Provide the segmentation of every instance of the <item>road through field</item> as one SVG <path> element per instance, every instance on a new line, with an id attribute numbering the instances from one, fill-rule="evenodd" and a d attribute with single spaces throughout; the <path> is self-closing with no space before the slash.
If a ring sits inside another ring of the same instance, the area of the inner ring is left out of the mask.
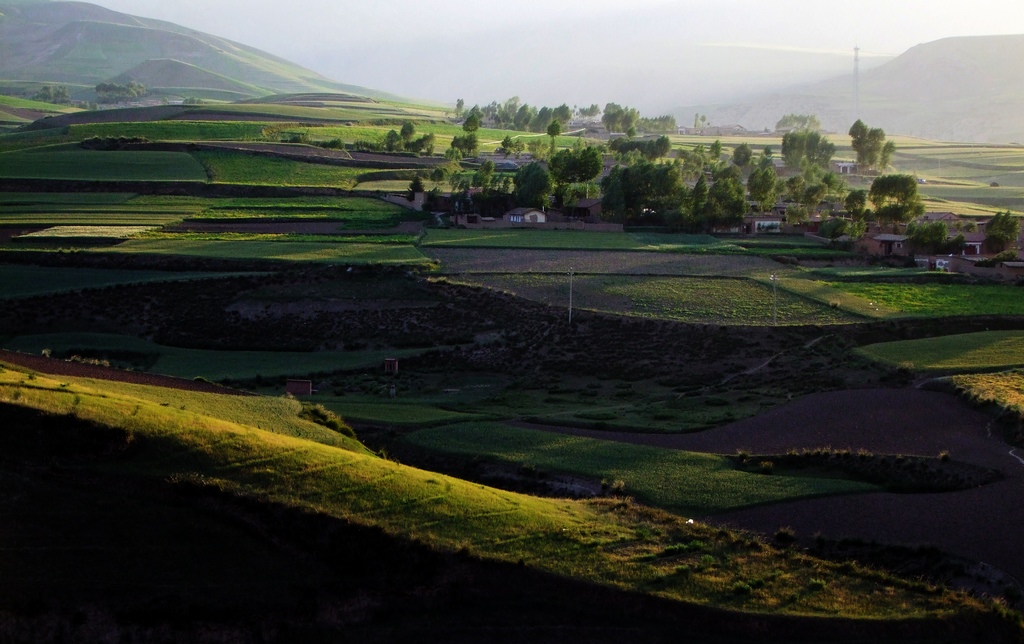
<path id="1" fill-rule="evenodd" d="M 996 469 L 1005 476 L 1001 481 L 978 488 L 955 492 L 919 494 L 899 493 L 876 493 L 790 501 L 715 515 L 711 520 L 770 534 L 787 525 L 804 537 L 818 533 L 833 538 L 855 537 L 887 543 L 934 544 L 943 550 L 993 565 L 1020 580 L 1024 580 L 1024 559 L 1019 552 L 1024 538 L 1024 463 L 1011 452 L 1010 446 L 991 433 L 991 419 L 952 395 L 913 389 L 837 391 L 811 395 L 750 418 L 714 429 L 685 435 L 641 434 L 532 426 L 539 429 L 645 445 L 693 451 L 730 454 L 743 449 L 755 454 L 783 453 L 790 449 L 822 447 L 864 449 L 877 453 L 935 455 L 947 449 L 953 459 Z"/>

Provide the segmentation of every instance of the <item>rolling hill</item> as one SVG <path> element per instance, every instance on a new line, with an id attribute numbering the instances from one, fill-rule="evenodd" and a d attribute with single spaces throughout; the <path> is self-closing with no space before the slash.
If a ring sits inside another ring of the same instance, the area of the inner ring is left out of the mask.
<path id="1" fill-rule="evenodd" d="M 738 123 L 753 131 L 771 127 L 786 113 L 817 113 L 825 129 L 845 133 L 858 116 L 871 126 L 884 128 L 887 132 L 941 140 L 1005 143 L 1024 140 L 1024 115 L 1019 108 L 1024 92 L 1019 80 L 1024 70 L 1024 35 L 949 38 L 918 45 L 880 67 L 861 73 L 861 112 L 856 115 L 853 74 L 791 89 L 764 94 L 728 104 L 678 108 L 674 113 L 685 120 L 695 112 L 706 113 L 714 124 Z"/>
<path id="2" fill-rule="evenodd" d="M 87 87 L 114 79 L 134 79 L 153 89 L 206 89 L 229 93 L 226 98 L 249 98 L 278 93 L 321 92 L 344 92 L 379 98 L 397 98 L 371 89 L 338 83 L 281 58 L 248 46 L 166 22 L 137 17 L 81 2 L 15 2 L 0 0 L 0 44 L 0 81 L 8 80 L 62 83 Z M 72 88 L 73 97 L 91 100 L 90 90 Z"/>

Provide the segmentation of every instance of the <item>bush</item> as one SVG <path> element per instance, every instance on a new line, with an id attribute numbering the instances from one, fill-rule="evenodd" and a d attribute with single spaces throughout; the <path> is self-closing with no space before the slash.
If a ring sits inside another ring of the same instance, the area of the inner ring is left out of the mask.
<path id="1" fill-rule="evenodd" d="M 315 405 L 305 405 L 298 415 L 301 418 L 315 423 L 328 428 L 350 438 L 356 439 L 355 431 L 338 416 L 333 412 L 327 409 L 323 405 L 317 404 Z"/>

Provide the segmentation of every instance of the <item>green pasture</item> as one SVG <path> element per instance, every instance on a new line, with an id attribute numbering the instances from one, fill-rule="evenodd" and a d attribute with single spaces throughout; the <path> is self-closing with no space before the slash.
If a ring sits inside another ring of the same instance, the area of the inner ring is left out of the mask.
<path id="1" fill-rule="evenodd" d="M 485 418 L 486 414 L 480 414 L 446 410 L 430 404 L 387 399 L 360 399 L 351 397 L 315 396 L 312 400 L 316 401 L 337 414 L 350 421 L 374 424 L 424 426 L 455 423 Z"/>
<path id="2" fill-rule="evenodd" d="M 1009 285 L 921 284 L 913 283 L 857 282 L 836 281 L 825 283 L 830 288 L 871 302 L 883 312 L 887 310 L 908 316 L 935 317 L 985 315 L 1024 315 L 1024 300 L 1020 288 Z"/>
<path id="3" fill-rule="evenodd" d="M 625 492 L 645 503 L 683 514 L 709 515 L 751 506 L 805 497 L 859 492 L 876 491 L 876 486 L 846 480 L 762 475 L 738 471 L 727 457 L 642 446 L 511 427 L 495 423 L 465 423 L 446 427 L 420 430 L 404 438 L 408 442 L 428 449 L 470 457 L 490 458 L 515 465 L 526 465 L 540 470 L 561 472 L 609 482 L 619 480 L 625 483 Z"/>
<path id="4" fill-rule="evenodd" d="M 609 233 L 578 231 L 521 230 L 517 229 L 472 230 L 430 230 L 421 242 L 423 247 L 502 248 L 579 250 L 641 250 L 641 244 L 631 236 L 623 233 Z"/>
<path id="5" fill-rule="evenodd" d="M 136 254 L 165 255 L 222 259 L 251 260 L 263 260 L 336 264 L 430 264 L 429 260 L 412 245 L 352 243 L 327 243 L 316 241 L 213 241 L 195 240 L 175 236 L 167 238 L 132 239 L 113 247 L 96 252 Z"/>
<path id="6" fill-rule="evenodd" d="M 141 137 L 154 141 L 257 141 L 265 139 L 264 131 L 269 127 L 267 123 L 240 121 L 221 121 L 161 120 L 152 122 L 96 123 L 71 125 L 68 130 L 68 136 L 75 140 L 82 140 L 94 137 L 107 138 L 132 137 Z"/>
<path id="7" fill-rule="evenodd" d="M 852 316 L 861 316 L 867 318 L 887 318 L 900 316 L 900 311 L 875 300 L 870 299 L 862 295 L 841 290 L 835 283 L 817 280 L 805 275 L 779 272 L 776 284 L 780 292 L 791 293 Z M 771 285 L 771 281 L 765 277 L 760 277 L 761 282 L 766 285 Z"/>
<path id="8" fill-rule="evenodd" d="M 288 159 L 232 152 L 213 152 L 206 151 L 193 153 L 195 157 L 215 183 L 245 184 L 287 186 L 321 186 L 341 188 L 353 188 L 357 182 L 357 177 L 366 170 L 358 168 L 301 162 Z"/>
<path id="9" fill-rule="evenodd" d="M 346 125 L 332 125 L 301 127 L 290 127 L 284 130 L 284 136 L 304 136 L 310 140 L 319 142 L 339 139 L 346 143 L 365 141 L 382 145 L 389 130 L 400 131 L 403 122 L 398 120 L 395 124 L 383 125 L 372 125 L 365 123 Z M 502 140 L 507 136 L 525 143 L 538 139 L 550 146 L 550 138 L 546 133 L 537 133 L 487 128 L 481 128 L 475 131 L 482 150 L 491 151 L 499 147 Z M 453 138 L 466 134 L 460 125 L 431 122 L 416 122 L 416 118 L 406 118 L 414 123 L 416 131 L 414 138 L 418 138 L 426 134 L 435 134 L 435 153 L 440 152 L 449 147 Z M 578 141 L 580 137 L 562 135 L 556 138 L 556 147 L 562 148 L 571 147 Z"/>
<path id="10" fill-rule="evenodd" d="M 0 153 L 0 178 L 57 179 L 101 181 L 207 181 L 207 176 L 203 166 L 189 154 L 176 152 L 155 152 L 101 151 L 77 149 L 42 149 L 37 150 Z"/>
<path id="11" fill-rule="evenodd" d="M 94 333 L 71 333 L 22 336 L 6 341 L 4 348 L 38 355 L 46 348 L 56 357 L 69 357 L 75 355 L 85 358 L 105 359 L 141 370 L 184 378 L 202 377 L 211 380 L 245 380 L 258 377 L 273 378 L 288 376 L 302 376 L 315 373 L 341 371 L 380 366 L 386 357 L 404 358 L 423 352 L 421 350 L 341 351 L 308 352 L 224 351 L 190 349 L 160 345 L 144 340 L 128 336 Z"/>
<path id="12" fill-rule="evenodd" d="M 440 261 L 444 272 L 449 274 L 528 273 L 546 273 L 567 275 L 570 267 L 578 274 L 666 275 L 677 276 L 720 276 L 743 277 L 788 272 L 794 270 L 763 257 L 752 255 L 687 254 L 683 253 L 603 250 L 548 250 L 505 248 L 474 248 L 422 245 L 423 252 Z M 427 240 L 435 230 L 427 233 Z"/>
<path id="13" fill-rule="evenodd" d="M 240 275 L 243 273 L 171 272 L 165 271 L 97 269 L 80 267 L 71 268 L 5 264 L 0 264 L 0 299 L 10 299 L 53 294 L 91 288 L 101 288 L 111 286 L 171 281 L 212 279 Z"/>
<path id="14" fill-rule="evenodd" d="M 150 481 L 192 481 L 294 508 L 305 509 L 451 552 L 462 549 L 474 556 L 527 565 L 543 571 L 678 600 L 749 611 L 900 619 L 982 615 L 987 609 L 979 601 L 835 563 L 813 559 L 795 550 L 780 553 L 751 537 L 637 508 L 628 502 L 598 500 L 586 502 L 528 497 L 409 467 L 369 454 L 357 442 L 298 418 L 297 402 L 230 401 L 223 406 L 254 405 L 220 413 L 222 396 L 173 392 L 164 389 L 65 377 L 51 377 L 5 366 L 0 373 L 0 402 L 76 419 L 129 435 L 133 448 L 113 456 L 79 460 L 67 465 L 83 473 L 102 472 Z M 764 490 L 788 491 L 784 482 L 754 475 L 750 484 L 739 478 L 731 481 L 719 462 L 694 462 L 730 486 L 716 506 L 768 497 Z M 29 576 L 35 570 L 60 573 L 52 558 L 66 559 L 62 550 L 39 548 L 23 552 L 18 571 Z M 824 482 L 800 482 L 793 478 L 789 492 L 818 494 L 863 489 Z M 47 518 L 71 531 L 84 519 L 53 515 Z M 164 560 L 190 555 L 188 549 L 159 550 Z M 679 480 L 704 489 L 709 481 L 685 474 Z M 87 440 L 86 428 L 72 424 L 68 437 Z M 654 463 L 668 473 L 676 455 Z M 51 532 L 42 531 L 44 546 L 60 539 Z M 92 556 L 110 556 L 109 546 L 98 545 Z M 56 512 L 67 508 L 44 505 L 36 512 Z M 123 560 L 125 543 L 112 544 Z M 750 592 L 733 592 L 741 581 Z"/>
<path id="15" fill-rule="evenodd" d="M 57 207 L 112 206 L 124 204 L 133 199 L 135 195 L 128 193 L 30 193 L 20 192 L 14 193 L 0 192 L 0 205 L 5 213 L 14 207 L 37 207 L 41 205 L 51 208 Z"/>
<path id="16" fill-rule="evenodd" d="M 775 309 L 779 325 L 852 323 L 858 319 L 844 311 L 780 289 L 776 295 L 769 284 L 747 279 L 608 275 L 577 275 L 573 281 L 573 303 L 576 308 L 602 312 L 681 321 L 700 324 L 771 325 Z M 514 293 L 520 297 L 552 305 L 569 306 L 569 281 L 567 275 L 531 274 L 516 274 L 464 276 L 459 278 L 470 283 Z"/>
<path id="17" fill-rule="evenodd" d="M 1024 366 L 1024 331 L 988 331 L 982 332 L 875 344 L 861 347 L 858 352 L 872 359 L 894 366 L 906 366 L 916 371 L 966 372 L 1002 370 Z"/>
<path id="18" fill-rule="evenodd" d="M 72 113 L 81 111 L 80 108 L 37 101 L 1 94 L 0 95 L 0 107 L 5 107 L 15 109 L 22 109 L 53 113 Z"/>

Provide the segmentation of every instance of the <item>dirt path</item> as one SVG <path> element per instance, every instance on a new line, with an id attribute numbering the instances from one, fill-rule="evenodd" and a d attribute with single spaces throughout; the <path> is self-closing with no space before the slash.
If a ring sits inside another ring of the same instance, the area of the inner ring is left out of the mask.
<path id="1" fill-rule="evenodd" d="M 931 543 L 947 551 L 990 564 L 1024 581 L 1024 560 L 1019 551 L 1024 539 L 1024 459 L 990 431 L 991 419 L 950 394 L 913 389 L 828 392 L 808 396 L 760 415 L 708 431 L 682 435 L 620 433 L 520 424 L 526 427 L 609 440 L 691 451 L 732 454 L 741 449 L 756 453 L 778 453 L 793 449 L 820 447 L 865 449 L 878 453 L 936 455 L 947 449 L 954 459 L 997 469 L 1006 477 L 995 484 L 958 492 L 922 494 L 875 493 L 793 501 L 715 515 L 713 521 L 768 533 L 788 525 L 805 537 L 819 532 L 828 538 L 856 537 L 883 542 L 913 544 Z"/>
<path id="2" fill-rule="evenodd" d="M 163 387 L 198 392 L 246 396 L 251 394 L 241 391 L 220 386 L 212 383 L 134 371 L 128 371 L 109 367 L 55 359 L 4 350 L 0 350 L 0 362 L 21 366 L 41 373 L 74 377 L 89 378 Z"/>

